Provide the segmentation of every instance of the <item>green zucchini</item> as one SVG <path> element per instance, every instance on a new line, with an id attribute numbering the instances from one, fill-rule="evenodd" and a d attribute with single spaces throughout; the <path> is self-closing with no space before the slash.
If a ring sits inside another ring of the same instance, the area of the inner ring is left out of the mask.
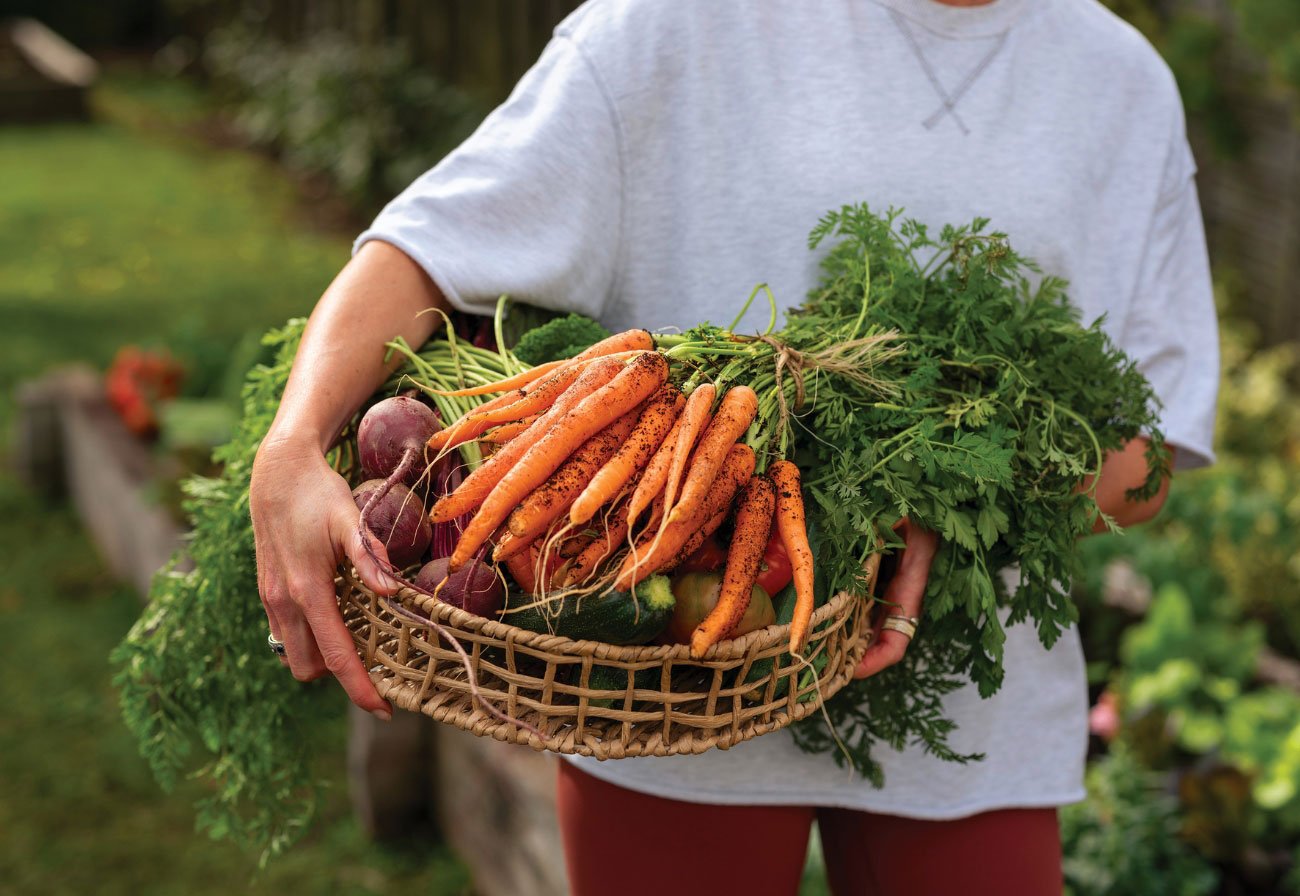
<path id="1" fill-rule="evenodd" d="M 621 645 L 645 644 L 665 630 L 676 603 L 668 577 L 655 574 L 635 587 L 634 592 L 614 592 L 606 595 L 568 596 L 549 601 L 538 601 L 529 595 L 510 595 L 501 621 L 535 632 L 554 634 L 577 640 L 590 640 Z"/>
<path id="2" fill-rule="evenodd" d="M 627 671 L 607 666 L 593 666 L 588 677 L 588 687 L 593 690 L 623 691 L 628 684 Z M 661 671 L 656 668 L 647 668 L 634 672 L 633 689 L 657 689 L 661 681 Z M 588 705 L 609 708 L 616 706 L 622 708 L 623 698 L 589 698 Z"/>

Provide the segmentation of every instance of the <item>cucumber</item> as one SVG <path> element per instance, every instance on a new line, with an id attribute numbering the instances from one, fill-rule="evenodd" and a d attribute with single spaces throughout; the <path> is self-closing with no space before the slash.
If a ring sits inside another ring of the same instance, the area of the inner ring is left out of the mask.
<path id="1" fill-rule="evenodd" d="M 635 587 L 634 592 L 616 592 L 605 595 L 569 596 L 547 602 L 538 602 L 530 595 L 510 595 L 501 621 L 535 632 L 554 634 L 577 640 L 590 640 L 621 645 L 645 644 L 666 629 L 676 603 L 668 577 L 655 574 Z"/>
<path id="2" fill-rule="evenodd" d="M 588 688 L 595 690 L 623 691 L 627 685 L 627 671 L 605 666 L 593 666 L 588 677 Z M 634 689 L 657 689 L 661 680 L 661 671 L 655 668 L 647 668 L 635 672 L 633 685 Z M 607 708 L 611 708 L 616 705 L 622 708 L 623 698 L 589 698 L 589 705 Z"/>

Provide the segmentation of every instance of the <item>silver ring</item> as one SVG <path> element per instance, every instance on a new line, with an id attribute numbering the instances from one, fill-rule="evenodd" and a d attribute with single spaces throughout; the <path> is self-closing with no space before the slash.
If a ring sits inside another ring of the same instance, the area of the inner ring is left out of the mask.
<path id="1" fill-rule="evenodd" d="M 920 621 L 916 618 L 897 614 L 885 616 L 882 626 L 882 630 L 894 630 L 911 640 L 915 634 Z"/>
<path id="2" fill-rule="evenodd" d="M 270 648 L 278 657 L 286 657 L 286 650 L 284 642 L 277 640 L 272 633 L 268 633 L 267 638 L 267 643 Z"/>

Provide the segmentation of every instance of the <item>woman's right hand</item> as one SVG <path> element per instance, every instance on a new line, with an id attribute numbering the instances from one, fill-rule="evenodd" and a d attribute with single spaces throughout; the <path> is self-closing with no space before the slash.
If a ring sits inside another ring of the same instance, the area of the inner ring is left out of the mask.
<path id="1" fill-rule="evenodd" d="M 332 673 L 356 705 L 382 719 L 391 719 L 391 706 L 379 696 L 362 663 L 338 607 L 334 586 L 336 568 L 346 557 L 367 586 L 381 594 L 392 594 L 398 586 L 367 553 L 361 539 L 358 511 L 346 482 L 328 465 L 317 443 L 267 436 L 255 457 L 250 488 L 250 508 L 255 538 L 259 592 L 273 636 L 284 643 L 286 654 L 282 659 L 298 680 L 306 682 Z M 373 552 L 386 561 L 384 546 L 371 538 Z"/>

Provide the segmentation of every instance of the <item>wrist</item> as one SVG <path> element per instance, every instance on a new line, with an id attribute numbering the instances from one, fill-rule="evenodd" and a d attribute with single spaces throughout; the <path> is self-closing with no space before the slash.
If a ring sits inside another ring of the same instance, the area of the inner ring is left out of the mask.
<path id="1" fill-rule="evenodd" d="M 278 454 L 291 454 L 299 456 L 314 456 L 324 457 L 334 441 L 332 434 L 326 434 L 319 428 L 296 425 L 283 425 L 278 421 L 271 426 L 262 442 L 258 452 L 271 451 Z"/>

